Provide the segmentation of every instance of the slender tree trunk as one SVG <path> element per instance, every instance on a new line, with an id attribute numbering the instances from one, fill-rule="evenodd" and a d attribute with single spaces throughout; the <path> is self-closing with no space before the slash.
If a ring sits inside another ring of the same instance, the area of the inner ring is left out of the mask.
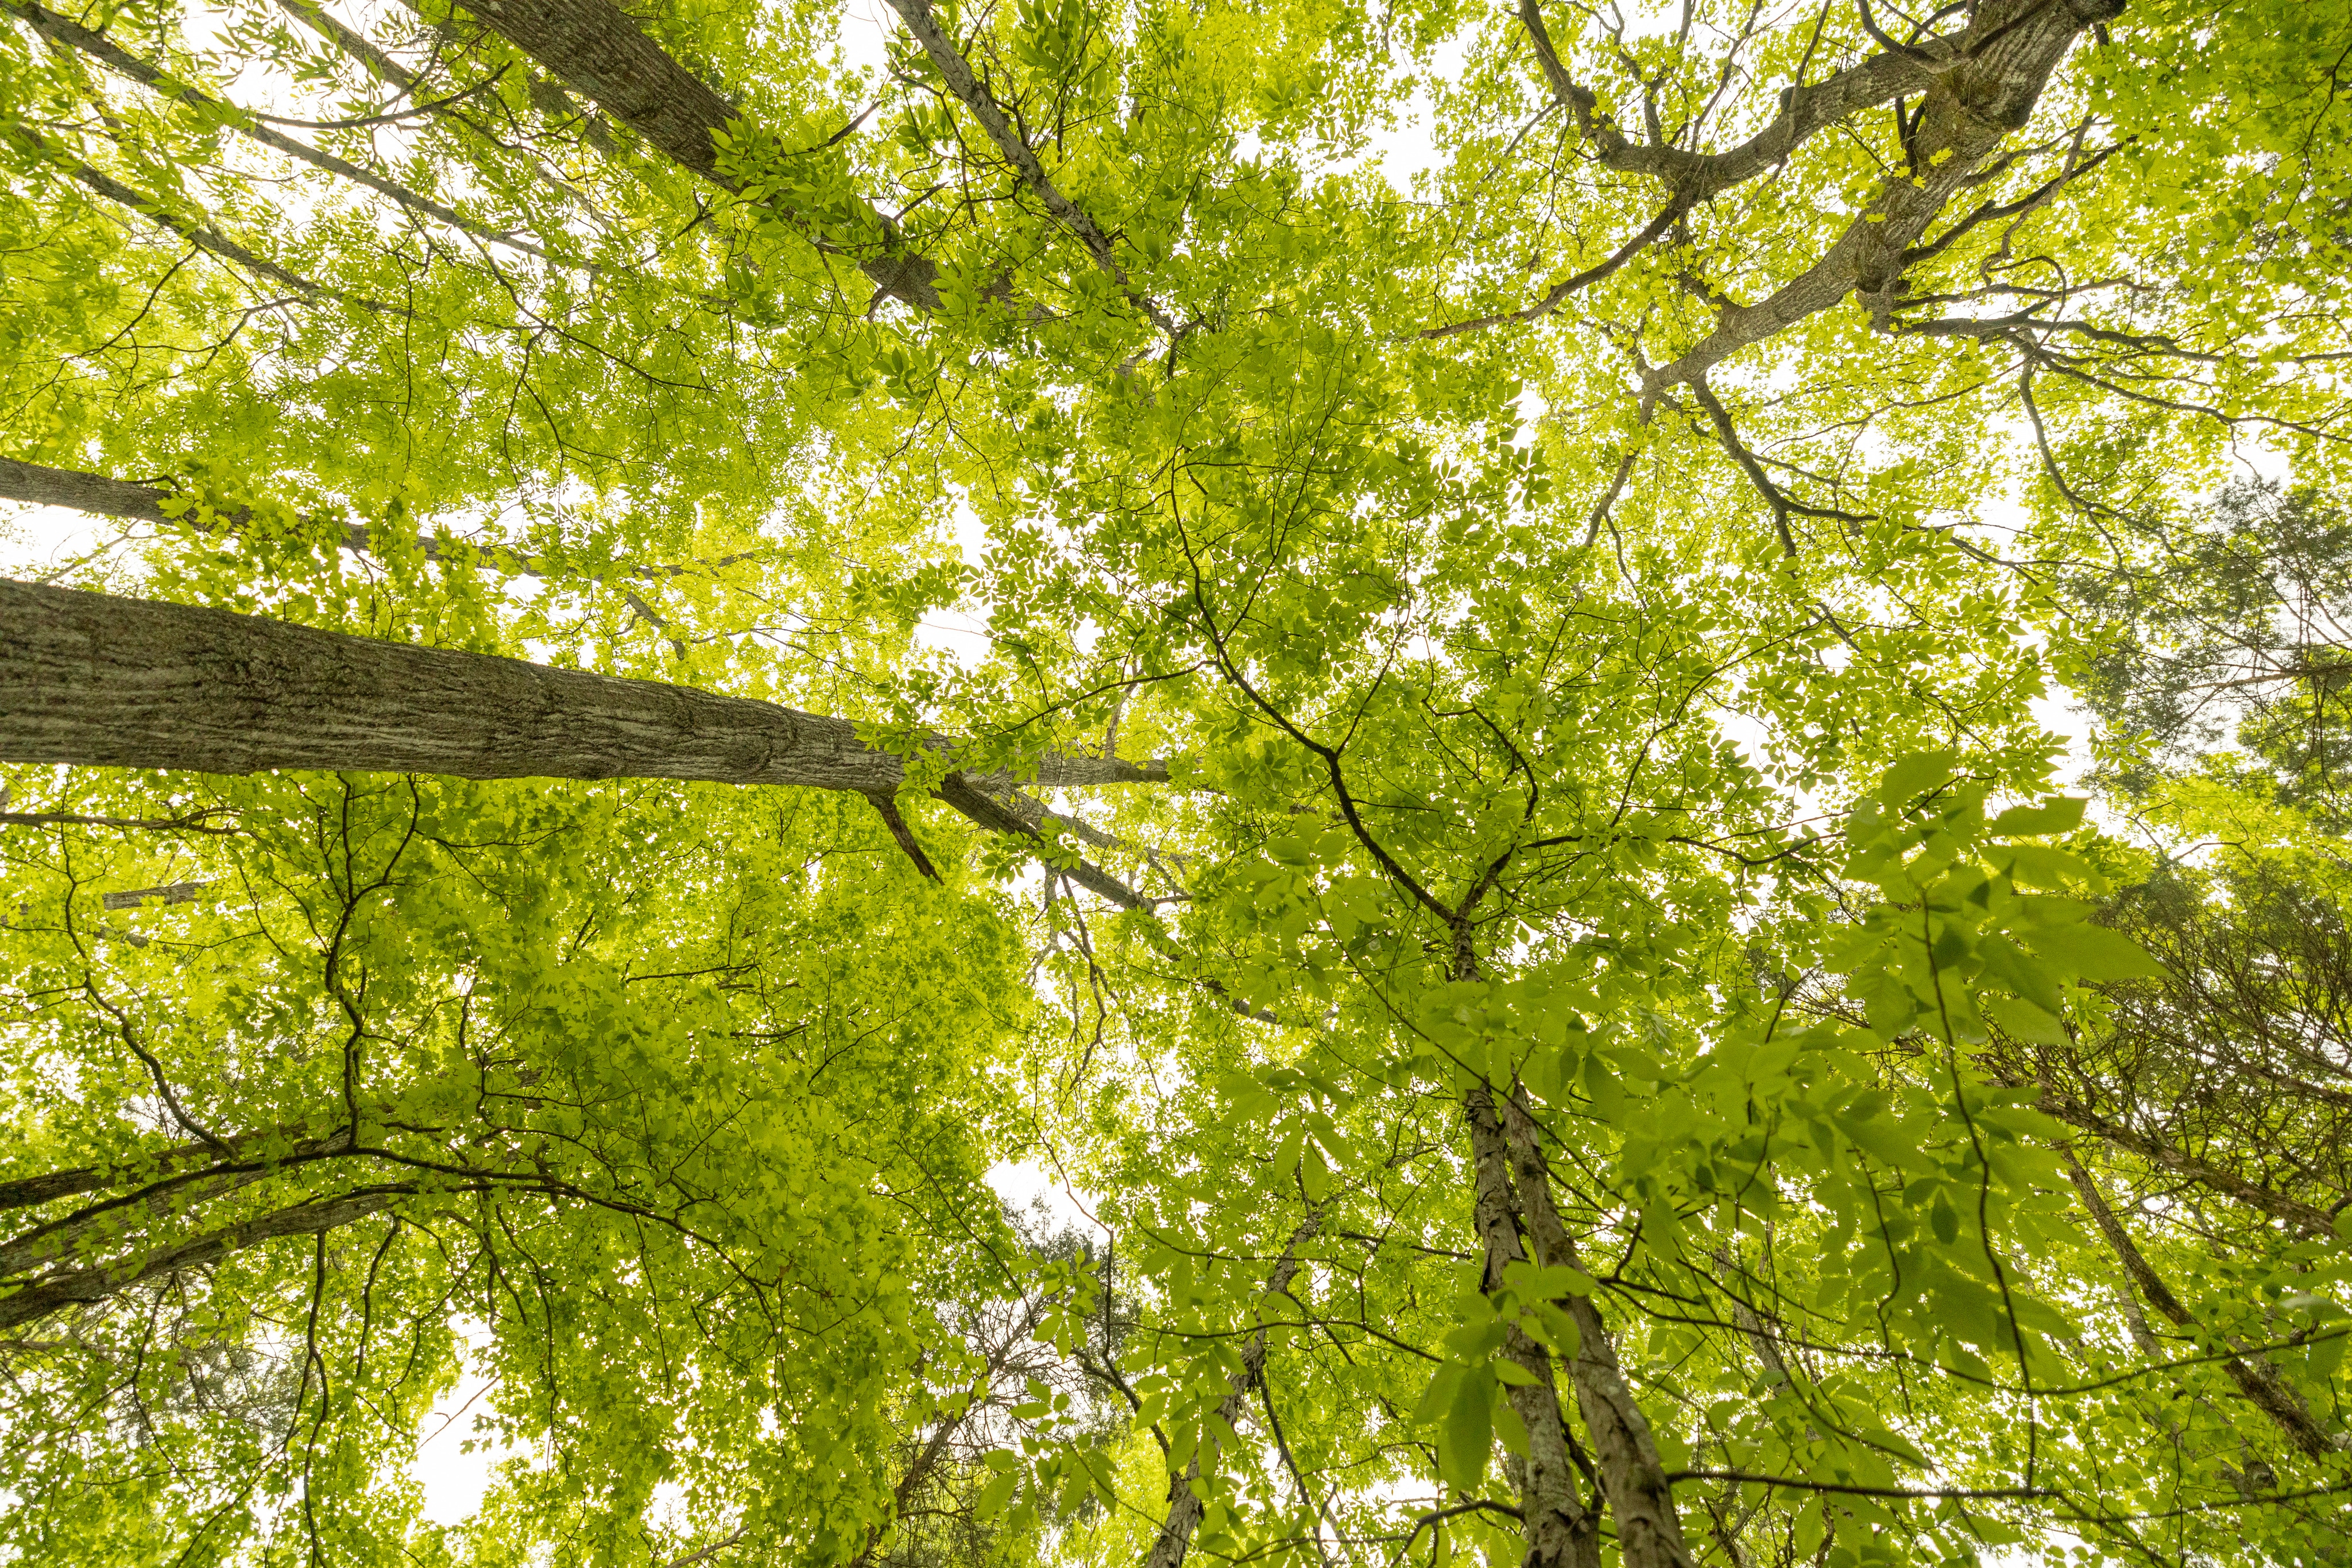
<path id="1" fill-rule="evenodd" d="M 2307 1457 L 2321 1458 L 2338 1451 L 2336 1445 L 2315 1422 L 2299 1396 L 2259 1356 L 2231 1355 L 2222 1363 L 2223 1369 L 2248 1400 L 2259 1409 Z M 2065 1155 L 2069 1174 L 2095 1223 L 2150 1307 L 2179 1327 L 2197 1331 L 2194 1314 L 2181 1302 L 2150 1264 L 2106 1202 L 2090 1174 L 2069 1151 Z"/>
<path id="2" fill-rule="evenodd" d="M 1197 1452 L 1181 1475 L 1171 1477 L 1168 1513 L 1146 1557 L 1144 1568 L 1180 1568 L 1204 1513 L 1204 1504 L 1190 1484 L 1201 1475 Z M 1242 1345 L 1243 1370 L 1228 1375 L 1229 1393 L 1219 1404 L 1216 1414 L 1229 1428 L 1236 1427 L 1248 1393 L 1262 1376 L 1267 1350 L 1267 1331 L 1263 1322 Z M 1299 1267 L 1297 1251 L 1319 1228 L 1319 1214 L 1311 1213 L 1295 1230 L 1268 1279 L 1265 1295 L 1276 1295 L 1287 1290 Z M 1201 1441 L 1211 1440 L 1204 1429 Z"/>
<path id="3" fill-rule="evenodd" d="M 1515 1326 L 1506 1339 L 1503 1353 L 1537 1380 L 1533 1385 L 1509 1385 L 1506 1396 L 1528 1433 L 1528 1446 L 1520 1491 L 1527 1551 L 1524 1568 L 1596 1568 L 1600 1561 L 1599 1519 L 1583 1500 L 1570 1431 L 1562 1413 L 1550 1353 Z M 1507 1265 L 1526 1259 L 1520 1237 L 1520 1207 L 1511 1176 L 1509 1154 L 1492 1092 L 1482 1083 L 1465 1097 L 1475 1182 L 1475 1220 L 1484 1253 L 1484 1289 L 1498 1289 Z"/>
<path id="4" fill-rule="evenodd" d="M 1600 1462 L 1601 1475 L 1625 1568 L 1694 1568 L 1695 1560 L 1687 1545 L 1654 1436 L 1623 1375 L 1610 1333 L 1591 1296 L 1570 1296 L 1565 1304 L 1579 1331 L 1580 1348 L 1571 1370 L 1580 1410 Z M 1551 1199 L 1549 1172 L 1530 1111 L 1516 1093 L 1504 1103 L 1502 1113 L 1518 1193 L 1539 1267 L 1580 1267 L 1575 1247 Z"/>
<path id="5" fill-rule="evenodd" d="M 394 643 L 217 611 L 0 580 L 0 760 L 244 773 L 282 768 L 436 773 L 465 778 L 633 778 L 801 786 L 888 799 L 905 779 L 900 758 L 864 745 L 851 721 L 683 687 L 558 669 L 497 656 Z M 1101 758 L 1049 758 L 1039 779 L 1054 785 L 1164 779 L 1164 772 Z"/>

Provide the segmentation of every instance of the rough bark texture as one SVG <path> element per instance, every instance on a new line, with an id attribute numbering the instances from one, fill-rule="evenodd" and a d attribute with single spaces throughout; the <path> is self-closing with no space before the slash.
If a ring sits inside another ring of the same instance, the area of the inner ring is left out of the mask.
<path id="1" fill-rule="evenodd" d="M 1979 7 L 1959 38 L 1914 59 L 1929 79 L 1907 150 L 1910 163 L 1883 184 L 1879 193 L 1821 259 L 1759 304 L 1727 308 L 1706 337 L 1670 364 L 1643 372 L 1645 396 L 1693 381 L 1738 349 L 1762 341 L 1857 292 L 1882 319 L 1897 300 L 1894 286 L 1928 225 L 2009 135 L 2027 123 L 2052 74 L 2084 31 L 2121 13 L 2124 0 L 1992 0 Z"/>
<path id="2" fill-rule="evenodd" d="M 1171 1479 L 1168 1513 L 1148 1553 L 1143 1568 L 1180 1568 L 1205 1511 L 1202 1500 L 1190 1484 L 1200 1476 L 1197 1456 L 1181 1475 Z M 1262 1376 L 1267 1348 L 1266 1330 L 1264 1322 L 1242 1345 L 1243 1371 L 1228 1375 L 1229 1392 L 1217 1407 L 1217 1415 L 1229 1428 L 1236 1427 L 1248 1393 Z M 1286 1291 L 1299 1266 L 1297 1251 L 1319 1229 L 1319 1214 L 1310 1213 L 1294 1232 L 1269 1277 L 1265 1295 L 1277 1295 Z M 1204 1431 L 1202 1441 L 1211 1440 Z"/>
<path id="3" fill-rule="evenodd" d="M 2246 1398 L 2273 1422 L 2296 1448 L 2309 1457 L 2319 1458 L 2336 1452 L 2336 1445 L 2314 1419 L 2299 1396 L 2260 1357 L 2231 1355 L 2221 1365 Z M 2181 1302 L 2150 1264 L 2109 1207 L 2088 1171 L 2069 1154 L 2069 1174 L 2095 1223 L 2147 1304 L 2175 1325 L 2194 1331 L 2198 1326 L 2193 1313 Z"/>
<path id="4" fill-rule="evenodd" d="M 1601 1477 L 1625 1568 L 1695 1568 L 1654 1436 L 1622 1374 L 1609 1331 L 1590 1296 L 1570 1296 L 1565 1304 L 1579 1331 L 1579 1350 L 1571 1369 L 1580 1411 L 1599 1460 Z M 1580 1268 L 1575 1247 L 1551 1200 L 1549 1174 L 1531 1114 L 1516 1095 L 1504 1103 L 1502 1115 L 1517 1190 L 1538 1266 Z"/>
<path id="5" fill-rule="evenodd" d="M 0 580 L 0 667 L 8 673 L 0 718 L 0 759 L 241 774 L 282 768 L 436 773 L 466 778 L 639 778 L 794 786 L 888 795 L 904 780 L 900 758 L 861 744 L 850 721 L 693 689 L 553 668 L 488 655 L 398 644 L 207 609 Z M 1064 784 L 1151 779 L 1154 771 L 1111 759 L 1047 758 L 1040 781 Z"/>
<path id="6" fill-rule="evenodd" d="M 0 1330 L 11 1329 L 72 1306 L 100 1301 L 144 1281 L 209 1263 L 274 1239 L 329 1230 L 386 1209 L 410 1189 L 394 1188 L 349 1195 L 331 1200 L 302 1204 L 251 1218 L 122 1265 L 93 1267 L 42 1281 L 0 1299 Z"/>
<path id="7" fill-rule="evenodd" d="M 740 117 L 732 106 L 649 38 L 635 20 L 608 0 L 470 0 L 466 8 L 572 89 L 590 99 L 682 166 L 723 186 L 712 135 Z M 940 309 L 935 265 L 897 245 L 895 225 L 869 207 L 871 222 L 889 238 L 883 255 L 864 256 L 856 265 L 882 290 L 924 311 Z"/>
<path id="8" fill-rule="evenodd" d="M 57 506 L 96 515 L 110 516 L 163 525 L 171 521 L 162 504 L 174 493 L 166 485 L 128 482 L 79 471 L 60 470 L 0 456 L 0 498 L 37 505 Z"/>
<path id="9" fill-rule="evenodd" d="M 1582 1499 L 1549 1352 L 1515 1326 L 1506 1339 L 1503 1353 L 1537 1380 L 1533 1386 L 1509 1385 L 1506 1396 L 1528 1434 L 1528 1452 L 1521 1474 L 1521 1505 L 1527 1545 L 1523 1568 L 1596 1568 L 1600 1562 L 1599 1520 Z M 1465 1099 L 1475 1179 L 1475 1222 L 1484 1250 L 1485 1289 L 1499 1289 L 1506 1267 L 1525 1259 L 1518 1226 L 1520 1208 L 1512 1178 L 1508 1148 L 1491 1091 L 1480 1084 Z"/>

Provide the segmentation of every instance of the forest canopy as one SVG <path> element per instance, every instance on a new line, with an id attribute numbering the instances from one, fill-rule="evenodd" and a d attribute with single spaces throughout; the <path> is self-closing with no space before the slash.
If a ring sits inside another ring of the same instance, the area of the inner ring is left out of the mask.
<path id="1" fill-rule="evenodd" d="M 0 0 L 0 496 L 78 544 L 11 553 L 0 593 L 0 1563 L 845 1568 L 1859 1568 L 1859 1564 L 2340 1563 L 2352 1539 L 2352 5 L 2344 0 L 1055 1 L 841 8 L 771 0 Z M 472 1518 L 426 1518 L 415 1456 L 460 1386 L 492 1476 Z M 1004 1200 L 1011 1168 L 1045 1173 L 1075 1226 Z"/>

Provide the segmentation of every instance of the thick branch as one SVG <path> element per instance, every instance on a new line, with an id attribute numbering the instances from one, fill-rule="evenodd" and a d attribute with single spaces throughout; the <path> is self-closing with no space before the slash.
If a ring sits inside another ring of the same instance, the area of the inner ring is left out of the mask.
<path id="1" fill-rule="evenodd" d="M 383 1210 L 413 1189 L 400 1186 L 357 1193 L 329 1200 L 301 1204 L 254 1218 L 154 1253 L 127 1265 L 89 1268 L 41 1282 L 0 1298 L 0 1330 L 13 1328 L 72 1306 L 99 1302 L 145 1281 L 215 1261 L 275 1239 L 327 1231 Z"/>
<path id="2" fill-rule="evenodd" d="M 1518 12 L 1553 94 L 1572 111 L 1602 165 L 1617 172 L 1659 178 L 1691 204 L 1770 170 L 1816 132 L 1854 113 L 1924 89 L 1961 47 L 1961 40 L 1941 37 L 1926 38 L 1908 54 L 1891 52 L 1875 55 L 1818 83 L 1786 89 L 1779 116 L 1745 142 L 1719 153 L 1699 153 L 1666 145 L 1630 141 L 1601 110 L 1596 94 L 1574 79 L 1561 62 L 1536 0 L 1518 0 Z"/>
<path id="3" fill-rule="evenodd" d="M 1979 8 L 1954 57 L 1936 63 L 1910 141 L 1908 168 L 1889 176 L 1868 206 L 1815 264 L 1759 304 L 1725 308 L 1709 335 L 1674 361 L 1643 374 L 1645 398 L 1695 379 L 1732 353 L 1769 338 L 1859 291 L 1883 319 L 1896 300 L 1895 284 L 1927 226 L 2012 131 L 2026 124 L 2051 75 L 2083 31 L 2120 13 L 2123 0 L 1996 0 Z"/>
<path id="4" fill-rule="evenodd" d="M 726 188 L 733 185 L 718 169 L 716 134 L 741 117 L 722 97 L 663 50 L 635 21 L 610 0 L 470 0 L 466 8 L 569 88 L 593 100 L 681 166 Z M 859 259 L 857 266 L 882 290 L 926 312 L 940 308 L 935 263 L 907 249 L 895 224 L 868 204 L 864 213 L 883 238 L 883 254 Z"/>

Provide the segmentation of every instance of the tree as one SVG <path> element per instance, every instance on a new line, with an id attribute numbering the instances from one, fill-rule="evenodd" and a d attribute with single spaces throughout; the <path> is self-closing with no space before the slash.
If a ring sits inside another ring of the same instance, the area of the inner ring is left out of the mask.
<path id="1" fill-rule="evenodd" d="M 2333 1126 L 2327 1080 L 2264 1081 L 2310 1030 L 2300 978 L 2330 973 L 2327 821 L 2255 873 L 2158 866 L 2053 791 L 2048 674 L 2118 665 L 2131 643 L 2072 614 L 2101 582 L 2190 583 L 2160 552 L 2237 444 L 2269 443 L 2314 495 L 2336 483 L 2344 6 L 1990 0 L 1936 12 L 1154 6 L 904 5 L 880 70 L 842 61 L 822 9 L 430 4 L 365 32 L 311 0 L 237 9 L 216 33 L 161 5 L 74 16 L 6 0 L 9 495 L 99 510 L 124 526 L 72 581 L 0 591 L 14 878 L 9 1289 L 16 1422 L 57 1436 L 12 1460 L 13 1545 L 54 1555 L 757 1562 L 1519 1559 L 1533 1567 L 1959 1560 L 2031 1536 L 2137 1561 L 2311 1560 L 2343 1532 L 2344 1230 L 2323 1163 L 2266 1156 Z M 473 1333 L 519 1458 L 471 1527 L 422 1531 L 398 1478 L 409 1441 Z M 1053 1166 L 1109 1234 L 1101 1256 L 1024 1242 L 980 1178 L 1014 1157 Z M 1439 162 L 1400 193 L 1367 160 L 1372 133 L 1418 103 Z M 2287 986 L 2250 963 L 2266 931 L 2310 930 Z M 2147 1108 L 2221 1059 L 2235 1075 L 2170 1122 Z M 985 622 L 980 652 L 951 658 L 927 623 L 953 610 Z"/>

